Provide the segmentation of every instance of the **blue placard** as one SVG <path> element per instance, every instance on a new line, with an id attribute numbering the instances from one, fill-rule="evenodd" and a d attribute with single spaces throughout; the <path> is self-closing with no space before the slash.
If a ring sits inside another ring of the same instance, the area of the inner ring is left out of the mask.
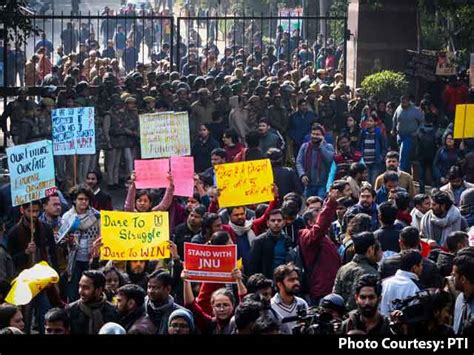
<path id="1" fill-rule="evenodd" d="M 80 107 L 78 108 L 63 108 L 52 110 L 53 151 L 53 155 L 75 155 L 96 154 L 95 138 L 94 107 Z"/>
<path id="2" fill-rule="evenodd" d="M 27 144 L 14 146 L 6 149 L 8 160 L 8 166 L 10 174 L 12 206 L 16 206 L 36 200 L 42 199 L 56 190 L 55 183 L 55 174 L 53 154 L 53 146 L 51 140 L 44 140 Z"/>

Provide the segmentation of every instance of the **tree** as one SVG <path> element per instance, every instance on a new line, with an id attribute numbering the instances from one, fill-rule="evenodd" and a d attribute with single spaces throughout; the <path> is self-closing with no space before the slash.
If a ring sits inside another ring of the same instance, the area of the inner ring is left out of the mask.
<path id="1" fill-rule="evenodd" d="M 30 35 L 34 34 L 38 35 L 41 31 L 37 26 L 33 25 L 31 17 L 33 13 L 27 9 L 27 0 L 0 0 L 0 23 L 3 23 L 7 36 L 7 39 L 20 45 L 24 44 Z"/>

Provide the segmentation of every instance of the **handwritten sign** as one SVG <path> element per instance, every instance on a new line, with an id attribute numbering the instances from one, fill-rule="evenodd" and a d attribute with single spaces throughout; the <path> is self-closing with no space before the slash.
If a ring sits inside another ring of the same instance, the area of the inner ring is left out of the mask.
<path id="1" fill-rule="evenodd" d="M 8 166 L 10 174 L 12 206 L 16 206 L 46 197 L 52 191 L 56 189 L 55 184 L 53 149 L 52 142 L 48 140 L 43 140 L 33 143 L 14 146 L 6 149 L 8 161 Z"/>
<path id="2" fill-rule="evenodd" d="M 454 128 L 454 133 L 453 138 L 457 139 L 470 138 L 474 138 L 474 104 L 470 104 L 466 105 L 456 105 L 455 117 Z"/>
<path id="3" fill-rule="evenodd" d="M 143 159 L 190 155 L 190 146 L 189 123 L 188 112 L 182 112 L 176 113 L 172 112 L 161 112 L 157 113 L 147 114 L 140 115 L 140 127 L 141 155 Z"/>
<path id="4" fill-rule="evenodd" d="M 187 197 L 192 197 L 194 192 L 194 157 L 180 157 L 176 156 L 170 158 L 171 167 L 175 188 L 174 195 L 178 196 Z"/>
<path id="5" fill-rule="evenodd" d="M 145 188 L 160 188 L 169 186 L 169 182 L 167 177 L 169 170 L 169 159 L 155 159 L 151 160 L 135 160 L 135 167 L 136 179 L 135 183 L 136 187 L 140 189 Z"/>
<path id="6" fill-rule="evenodd" d="M 217 283 L 233 283 L 237 282 L 231 277 L 232 270 L 236 268 L 237 262 L 237 245 L 231 245 L 218 246 L 210 245 L 205 245 L 189 243 L 184 243 L 184 257 L 185 267 L 188 272 L 190 282 L 191 281 Z"/>
<path id="7" fill-rule="evenodd" d="M 80 107 L 78 108 L 64 108 L 53 110 L 52 115 L 52 133 L 53 139 L 54 155 L 73 155 L 96 154 L 95 139 L 94 107 Z"/>
<path id="8" fill-rule="evenodd" d="M 169 221 L 167 212 L 157 212 L 141 213 L 109 211 L 101 210 L 101 232 L 103 244 L 101 248 L 101 260 L 152 260 L 168 258 L 170 254 L 168 249 L 169 231 Z"/>
<path id="9" fill-rule="evenodd" d="M 270 201 L 273 200 L 273 174 L 271 164 L 268 159 L 259 160 L 225 164 L 218 165 L 214 166 L 216 177 L 217 186 L 220 192 L 219 199 L 218 197 L 220 207 L 240 206 Z"/>

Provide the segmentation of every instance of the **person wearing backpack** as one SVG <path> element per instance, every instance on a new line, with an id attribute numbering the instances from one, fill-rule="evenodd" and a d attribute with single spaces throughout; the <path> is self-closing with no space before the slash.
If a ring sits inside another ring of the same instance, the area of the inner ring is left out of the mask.
<path id="1" fill-rule="evenodd" d="M 437 150 L 436 139 L 436 133 L 437 129 L 434 125 L 433 115 L 430 113 L 426 113 L 425 116 L 424 123 L 419 129 L 417 137 L 418 144 L 417 145 L 417 159 L 419 162 L 420 170 L 420 177 L 419 181 L 420 189 L 420 193 L 425 193 L 425 189 L 427 173 L 428 170 L 433 184 L 433 162 Z"/>
<path id="2" fill-rule="evenodd" d="M 300 231 L 299 242 L 300 253 L 304 262 L 304 269 L 303 278 L 307 278 L 309 290 L 309 298 L 311 306 L 318 306 L 321 299 L 332 292 L 332 290 L 337 272 L 342 264 L 336 247 L 329 237 L 327 237 L 331 223 L 334 219 L 337 206 L 337 200 L 340 196 L 340 192 L 336 189 L 331 189 L 321 211 L 318 215 L 315 224 L 310 228 L 304 229 Z"/>

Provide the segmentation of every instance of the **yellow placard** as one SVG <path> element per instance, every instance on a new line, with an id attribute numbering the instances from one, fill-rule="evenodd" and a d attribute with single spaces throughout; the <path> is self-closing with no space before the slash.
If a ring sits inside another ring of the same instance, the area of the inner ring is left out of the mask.
<path id="1" fill-rule="evenodd" d="M 240 206 L 270 201 L 274 199 L 273 192 L 273 174 L 271 164 L 269 159 L 258 160 L 217 165 L 214 168 L 219 195 L 218 199 L 220 207 Z"/>
<path id="2" fill-rule="evenodd" d="M 455 117 L 454 128 L 454 133 L 453 138 L 455 139 L 470 138 L 474 138 L 474 104 L 469 104 L 465 105 L 456 105 Z"/>
<path id="3" fill-rule="evenodd" d="M 168 248 L 169 232 L 169 220 L 167 212 L 157 212 L 141 213 L 129 212 L 107 211 L 103 210 L 101 213 L 101 229 L 102 243 L 100 254 L 101 260 L 153 260 L 167 258 L 171 256 Z"/>
<path id="4" fill-rule="evenodd" d="M 12 286 L 5 300 L 8 303 L 19 306 L 20 305 L 25 305 L 31 302 L 31 300 L 51 283 L 57 283 L 59 280 L 59 275 L 54 269 L 50 267 L 46 261 L 42 261 L 30 268 L 22 271 L 16 279 L 12 281 Z"/>

